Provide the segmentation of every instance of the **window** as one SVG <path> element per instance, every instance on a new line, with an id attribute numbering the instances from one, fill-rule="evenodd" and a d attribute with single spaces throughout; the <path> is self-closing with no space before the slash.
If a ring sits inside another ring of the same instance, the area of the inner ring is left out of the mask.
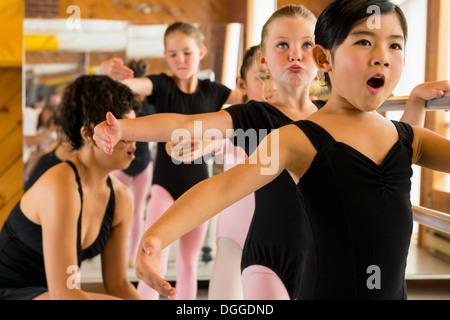
<path id="1" fill-rule="evenodd" d="M 427 28 L 427 0 L 404 0 L 402 1 L 396 1 L 400 6 L 404 13 L 408 21 L 409 35 L 405 49 L 405 67 L 402 76 L 398 85 L 394 91 L 394 96 L 408 96 L 415 86 L 419 85 L 425 81 L 426 42 Z M 414 165 L 413 170 L 411 201 L 413 205 L 419 205 L 420 201 L 421 168 Z M 390 119 L 399 120 L 404 111 L 393 111 L 387 112 L 386 116 Z"/>

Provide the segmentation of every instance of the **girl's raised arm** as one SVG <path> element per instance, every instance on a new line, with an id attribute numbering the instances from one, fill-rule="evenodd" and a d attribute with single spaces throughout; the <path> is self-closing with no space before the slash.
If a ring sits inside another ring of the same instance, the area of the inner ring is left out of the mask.
<path id="1" fill-rule="evenodd" d="M 450 92 L 450 81 L 437 81 L 435 82 L 426 82 L 419 85 L 414 88 L 411 93 L 406 104 L 403 115 L 401 121 L 409 123 L 409 124 L 424 127 L 425 115 L 426 110 L 425 108 L 427 99 L 429 100 L 443 97 L 446 92 Z"/>
<path id="2" fill-rule="evenodd" d="M 104 61 L 100 64 L 99 69 L 101 74 L 106 75 L 115 80 L 121 82 L 129 87 L 134 93 L 139 95 L 148 96 L 152 94 L 153 88 L 153 83 L 149 78 L 145 77 L 138 78 L 134 78 L 134 74 L 133 70 L 127 67 L 120 58 L 112 58 L 112 59 Z"/>
<path id="3" fill-rule="evenodd" d="M 433 170 L 450 173 L 450 140 L 430 130 L 424 128 L 414 127 L 414 133 L 413 148 L 414 152 L 413 157 L 413 163 L 427 168 Z"/>

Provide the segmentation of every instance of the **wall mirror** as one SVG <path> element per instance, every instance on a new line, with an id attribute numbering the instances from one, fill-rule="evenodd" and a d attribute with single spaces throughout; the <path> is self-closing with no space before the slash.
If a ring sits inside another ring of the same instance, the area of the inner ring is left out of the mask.
<path id="1" fill-rule="evenodd" d="M 56 106 L 66 85 L 82 74 L 94 74 L 100 62 L 115 57 L 120 57 L 126 62 L 132 60 L 144 60 L 149 65 L 148 74 L 168 73 L 168 67 L 163 55 L 163 34 L 168 24 L 136 25 L 126 21 L 114 20 L 81 19 L 77 21 L 67 19 L 25 18 L 24 23 L 24 99 L 23 113 L 25 118 L 26 108 L 38 108 L 41 100 L 47 105 Z M 205 24 L 197 24 L 204 35 L 208 53 L 201 64 L 201 77 L 221 82 L 233 88 L 237 71 L 244 49 L 243 26 L 239 23 Z M 215 244 L 215 225 L 213 220 L 210 225 L 200 259 L 198 279 L 203 280 L 209 279 Z M 33 165 L 33 155 L 51 150 L 55 137 L 49 134 L 46 140 L 40 142 L 40 153 L 30 142 L 30 147 L 25 146 L 27 138 L 26 120 L 24 117 L 24 157 L 25 171 Z M 96 261 L 83 264 L 82 275 L 84 282 L 94 285 L 101 277 L 100 264 Z M 171 250 L 167 279 L 175 280 L 174 262 L 176 255 L 176 243 Z M 35 133 L 36 135 L 45 130 L 47 120 L 41 119 L 40 127 Z M 129 276 L 135 280 L 134 270 L 129 268 Z"/>

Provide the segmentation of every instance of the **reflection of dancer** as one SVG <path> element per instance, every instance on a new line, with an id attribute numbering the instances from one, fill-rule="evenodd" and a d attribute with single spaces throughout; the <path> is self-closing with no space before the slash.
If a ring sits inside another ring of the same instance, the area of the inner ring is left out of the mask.
<path id="1" fill-rule="evenodd" d="M 133 93 L 125 86 L 104 76 L 81 76 L 66 88 L 61 108 L 61 125 L 68 140 L 76 151 L 69 160 L 55 165 L 46 171 L 23 195 L 21 199 L 11 212 L 0 233 L 0 299 L 110 299 L 114 298 L 135 299 L 140 298 L 134 286 L 128 281 L 126 263 L 126 243 L 132 212 L 132 195 L 122 183 L 109 175 L 112 170 L 127 168 L 132 160 L 134 148 L 134 142 L 121 141 L 114 153 L 107 157 L 92 141 L 93 126 L 102 119 L 105 112 L 112 112 L 120 117 L 135 117 L 135 103 Z M 74 273 L 85 259 L 91 258 L 101 253 L 104 286 L 108 295 L 89 293 L 76 287 L 70 279 L 76 277 Z"/>
<path id="2" fill-rule="evenodd" d="M 51 105 L 46 105 L 41 108 L 36 108 L 26 107 L 24 113 L 24 179 L 26 183 L 35 167 L 38 160 L 47 150 L 56 139 L 55 115 L 57 111 L 55 106 Z"/>
<path id="3" fill-rule="evenodd" d="M 200 62 L 206 54 L 206 49 L 203 43 L 203 36 L 195 26 L 181 22 L 177 22 L 168 27 L 164 36 L 165 52 L 165 57 L 174 75 L 170 77 L 164 74 L 158 75 L 153 75 L 143 78 L 126 79 L 132 75 L 131 69 L 125 67 L 117 60 L 111 60 L 102 64 L 101 70 L 112 77 L 121 80 L 132 88 L 135 93 L 153 97 L 156 113 L 170 113 L 175 112 L 187 114 L 205 113 L 220 110 L 224 103 L 236 103 L 241 101 L 242 97 L 238 92 L 232 91 L 223 85 L 206 80 L 198 80 L 197 75 Z M 158 144 L 151 191 L 152 196 L 148 204 L 146 218 L 146 226 L 148 227 L 161 216 L 164 211 L 182 194 L 192 186 L 208 177 L 206 164 L 185 164 L 175 165 L 165 151 L 165 144 Z M 177 286 L 180 292 L 179 299 L 195 299 L 197 294 L 197 268 L 200 251 L 203 243 L 207 228 L 207 222 L 200 226 L 180 239 L 176 262 Z M 160 295 L 141 281 L 138 286 L 138 290 L 145 299 L 157 299 Z M 165 249 L 161 260 L 160 273 L 163 277 L 167 270 L 169 249 Z"/>
<path id="4" fill-rule="evenodd" d="M 334 0 L 319 17 L 314 35 L 318 45 L 313 48 L 313 57 L 320 69 L 326 73 L 331 89 L 330 98 L 325 106 L 308 118 L 283 127 L 267 136 L 247 162 L 200 183 L 184 194 L 145 234 L 137 262 L 139 274 L 163 293 L 174 294 L 169 284 L 158 277 L 151 265 L 157 261 L 159 250 L 184 233 L 246 195 L 265 186 L 285 170 L 289 172 L 302 194 L 315 245 L 308 254 L 302 278 L 309 282 L 301 285 L 301 293 L 312 299 L 406 299 L 405 268 L 411 233 L 412 219 L 410 192 L 411 165 L 415 163 L 432 169 L 450 172 L 450 141 L 428 130 L 401 122 L 389 121 L 375 111 L 387 99 L 399 81 L 404 63 L 403 49 L 407 34 L 406 19 L 398 6 L 386 0 Z M 370 16 L 369 6 L 377 6 L 380 10 L 381 28 L 370 29 L 367 20 Z M 278 172 L 268 174 L 260 156 L 268 154 L 279 164 Z M 370 280 L 374 270 L 379 270 L 376 290 Z M 221 196 L 210 200 L 206 198 L 212 188 Z M 273 138 L 277 143 L 278 151 L 268 150 Z"/>

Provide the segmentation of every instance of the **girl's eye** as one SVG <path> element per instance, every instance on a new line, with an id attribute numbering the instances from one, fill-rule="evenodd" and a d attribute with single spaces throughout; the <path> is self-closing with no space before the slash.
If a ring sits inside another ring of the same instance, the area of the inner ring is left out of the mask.
<path id="1" fill-rule="evenodd" d="M 189 52 L 184 52 L 184 55 L 191 55 L 193 53 Z"/>
<path id="2" fill-rule="evenodd" d="M 304 48 L 308 48 L 308 49 L 313 47 L 313 44 L 309 42 L 305 43 L 303 45 Z"/>
<path id="3" fill-rule="evenodd" d="M 396 43 L 394 44 L 393 44 L 389 47 L 392 49 L 397 50 L 401 50 L 403 49 L 401 45 Z"/>
<path id="4" fill-rule="evenodd" d="M 282 42 L 278 44 L 277 47 L 278 48 L 289 48 L 289 46 L 286 42 Z"/>
<path id="5" fill-rule="evenodd" d="M 372 44 L 367 40 L 361 40 L 356 43 L 357 44 L 364 46 L 369 46 Z"/>

